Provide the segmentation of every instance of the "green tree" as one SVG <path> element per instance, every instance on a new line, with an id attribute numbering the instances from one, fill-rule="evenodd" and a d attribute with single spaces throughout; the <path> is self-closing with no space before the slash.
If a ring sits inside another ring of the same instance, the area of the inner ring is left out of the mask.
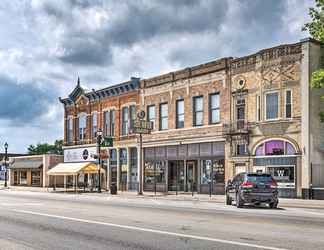
<path id="1" fill-rule="evenodd" d="M 315 7 L 310 8 L 309 10 L 309 14 L 311 18 L 311 22 L 305 24 L 303 28 L 304 31 L 309 31 L 310 34 L 313 38 L 318 40 L 324 43 L 324 0 L 315 0 Z M 314 72 L 313 71 L 311 83 L 312 88 L 316 88 L 319 89 L 324 88 L 324 69 L 321 69 Z M 322 122 L 324 122 L 324 111 L 320 111 L 319 115 Z M 323 101 L 324 100 L 324 96 L 322 96 Z"/>
<path id="2" fill-rule="evenodd" d="M 63 150 L 62 148 L 63 144 L 63 140 L 57 140 L 53 143 L 55 144 L 41 143 L 36 144 L 38 145 L 30 145 L 27 150 L 28 150 L 28 154 L 34 155 L 51 153 L 56 154 L 62 155 L 63 154 Z"/>

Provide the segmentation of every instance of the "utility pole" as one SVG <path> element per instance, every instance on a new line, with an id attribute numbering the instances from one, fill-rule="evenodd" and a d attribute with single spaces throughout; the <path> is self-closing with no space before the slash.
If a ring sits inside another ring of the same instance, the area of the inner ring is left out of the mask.
<path id="1" fill-rule="evenodd" d="M 5 182 L 4 186 L 7 187 L 7 156 L 8 158 L 7 152 L 8 148 L 8 144 L 7 141 L 4 145 L 5 151 Z"/>
<path id="2" fill-rule="evenodd" d="M 139 182 L 138 195 L 143 195 L 143 158 L 142 160 L 143 156 L 143 152 L 142 137 L 142 133 L 140 133 L 139 136 L 140 139 L 139 140 L 140 146 L 139 151 L 140 149 L 139 156 L 139 163 L 140 163 L 138 168 L 139 172 Z"/>
<path id="3" fill-rule="evenodd" d="M 101 145 L 102 135 L 102 131 L 100 128 L 97 132 L 97 148 L 98 164 L 98 193 L 101 193 Z"/>

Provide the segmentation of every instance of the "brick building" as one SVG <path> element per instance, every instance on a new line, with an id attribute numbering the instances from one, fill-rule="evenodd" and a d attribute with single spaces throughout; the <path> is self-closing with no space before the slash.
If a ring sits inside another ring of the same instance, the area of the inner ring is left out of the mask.
<path id="1" fill-rule="evenodd" d="M 141 109 L 146 111 L 148 121 L 154 122 L 154 129 L 150 134 L 143 137 L 144 149 L 144 191 L 151 191 L 155 190 L 164 192 L 183 191 L 206 193 L 210 191 L 214 193 L 224 193 L 225 173 L 225 138 L 222 131 L 224 122 L 229 121 L 230 112 L 229 62 L 226 58 L 159 76 L 141 81 Z M 209 181 L 214 174 L 212 186 Z"/>
<path id="2" fill-rule="evenodd" d="M 87 162 L 95 161 L 93 155 L 97 154 L 96 133 L 100 128 L 103 132 L 103 136 L 113 138 L 114 144 L 112 148 L 108 148 L 110 156 L 110 161 L 104 161 L 103 167 L 107 170 L 101 177 L 101 183 L 104 188 L 108 187 L 111 183 L 115 183 L 121 190 L 128 190 L 137 189 L 137 148 L 136 137 L 130 134 L 129 125 L 133 122 L 136 117 L 138 98 L 139 78 L 131 78 L 131 80 L 120 84 L 98 90 L 86 91 L 81 85 L 79 79 L 76 87 L 68 97 L 60 100 L 64 105 L 65 110 L 64 135 L 64 163 Z M 88 176 L 79 176 L 79 182 L 93 183 L 97 183 L 97 177 L 94 173 Z"/>
<path id="3" fill-rule="evenodd" d="M 105 136 L 114 136 L 114 148 L 110 148 L 110 160 L 105 164 L 107 171 L 107 184 L 112 182 L 117 183 L 119 189 L 136 190 L 138 183 L 137 167 L 139 163 L 137 137 L 129 133 L 138 111 L 143 110 L 146 114 L 146 119 L 155 125 L 151 134 L 143 136 L 143 175 L 144 191 L 180 192 L 195 191 L 193 192 L 223 194 L 226 181 L 238 173 L 245 171 L 259 171 L 272 173 L 279 183 L 281 197 L 308 197 L 312 195 L 319 198 L 323 197 L 324 179 L 324 124 L 319 121 L 318 114 L 319 110 L 324 110 L 323 104 L 320 100 L 321 90 L 313 90 L 310 86 L 310 79 L 313 71 L 324 66 L 321 61 L 323 54 L 322 44 L 311 39 L 306 39 L 294 44 L 288 44 L 262 50 L 254 54 L 239 58 L 225 58 L 200 65 L 141 80 L 133 78 L 128 82 L 95 91 L 86 91 L 78 84 L 69 97 L 61 100 L 65 108 L 65 162 L 84 161 L 84 149 L 88 152 L 86 161 L 94 161 L 90 154 L 96 152 L 95 133 L 98 128 L 102 128 Z"/>
<path id="4" fill-rule="evenodd" d="M 317 111 L 324 108 L 319 99 L 320 91 L 310 89 L 310 82 L 311 72 L 322 66 L 320 60 L 323 55 L 322 46 L 316 41 L 307 39 L 298 43 L 278 46 L 273 48 L 262 50 L 255 54 L 231 60 L 231 123 L 225 128 L 224 132 L 227 136 L 227 141 L 230 147 L 229 156 L 226 160 L 227 169 L 230 176 L 245 171 L 255 171 L 270 172 L 276 179 L 279 185 L 280 195 L 286 197 L 308 197 L 310 187 L 314 189 L 315 196 L 320 197 L 321 190 L 324 186 L 324 126 L 320 123 Z"/>

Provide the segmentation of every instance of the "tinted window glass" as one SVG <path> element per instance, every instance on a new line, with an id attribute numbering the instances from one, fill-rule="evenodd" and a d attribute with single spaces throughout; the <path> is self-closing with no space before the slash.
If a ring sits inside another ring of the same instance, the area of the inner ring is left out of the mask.
<path id="1" fill-rule="evenodd" d="M 254 174 L 250 174 L 248 175 L 247 176 L 247 180 L 248 182 L 259 183 L 270 183 L 274 180 L 273 179 L 271 175 L 262 175 Z"/>

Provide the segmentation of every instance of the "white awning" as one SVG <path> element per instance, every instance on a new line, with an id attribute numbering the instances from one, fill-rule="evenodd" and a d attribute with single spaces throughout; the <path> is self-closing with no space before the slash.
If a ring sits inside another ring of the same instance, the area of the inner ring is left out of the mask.
<path id="1" fill-rule="evenodd" d="M 91 162 L 87 162 L 83 163 L 60 163 L 51 169 L 46 173 L 49 175 L 76 175 L 82 173 L 97 173 L 98 171 L 98 166 L 95 164 Z M 106 171 L 102 168 L 101 167 L 101 172 L 103 173 Z"/>

